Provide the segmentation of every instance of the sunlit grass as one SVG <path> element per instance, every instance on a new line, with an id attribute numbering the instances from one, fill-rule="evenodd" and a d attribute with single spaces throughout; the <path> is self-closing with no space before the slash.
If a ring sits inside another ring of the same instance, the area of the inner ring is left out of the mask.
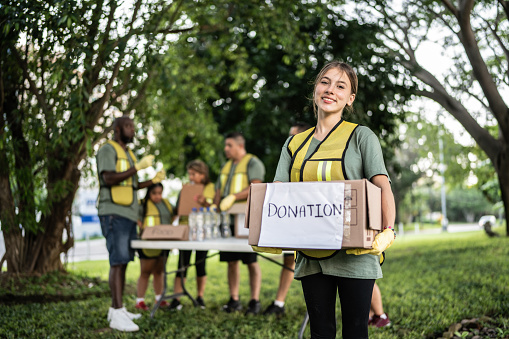
<path id="1" fill-rule="evenodd" d="M 387 259 L 383 266 L 384 278 L 378 281 L 383 297 L 384 307 L 394 325 L 383 329 L 370 329 L 370 338 L 436 338 L 452 324 L 466 318 L 472 318 L 487 315 L 493 317 L 500 326 L 500 339 L 509 334 L 509 241 L 508 237 L 488 238 L 482 230 L 468 233 L 401 235 L 387 253 Z M 305 306 L 299 281 L 294 281 L 286 302 L 286 316 L 280 320 L 265 316 L 246 317 L 242 314 L 227 314 L 219 310 L 229 297 L 226 275 L 226 265 L 215 256 L 207 261 L 208 281 L 205 297 L 207 309 L 193 308 L 189 299 L 183 298 L 184 309 L 179 312 L 157 311 L 154 319 L 145 316 L 137 322 L 140 326 L 140 333 L 126 334 L 110 331 L 106 319 L 106 314 L 110 301 L 109 297 L 93 297 L 79 301 L 39 304 L 31 304 L 0 307 L 0 337 L 77 337 L 94 338 L 98 336 L 108 338 L 143 337 L 182 338 L 296 338 L 305 313 Z M 262 307 L 268 306 L 275 296 L 281 267 L 260 258 L 263 277 L 261 296 Z M 74 274 L 107 280 L 109 269 L 108 261 L 68 263 L 68 270 Z M 124 303 L 130 310 L 134 310 L 135 288 L 139 273 L 139 260 L 128 265 L 127 276 L 128 287 L 124 296 Z M 249 285 L 247 268 L 241 264 L 241 301 L 245 306 L 249 300 Z M 187 287 L 192 295 L 196 295 L 195 272 L 191 267 Z M 171 255 L 166 268 L 170 271 L 176 269 L 178 256 Z M 154 294 L 150 285 L 147 295 L 147 302 L 152 305 Z M 341 333 L 340 311 L 338 306 L 338 339 Z M 170 293 L 173 285 L 173 276 L 168 281 Z M 496 229 L 500 234 L 504 234 L 504 229 Z M 310 335 L 307 327 L 305 337 Z M 279 256 L 271 256 L 281 261 Z"/>

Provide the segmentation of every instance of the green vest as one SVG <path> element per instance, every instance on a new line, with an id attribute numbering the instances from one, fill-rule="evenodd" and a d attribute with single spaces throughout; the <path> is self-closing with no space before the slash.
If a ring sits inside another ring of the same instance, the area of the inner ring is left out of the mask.
<path id="1" fill-rule="evenodd" d="M 290 173 L 290 182 L 345 180 L 346 178 L 343 160 L 350 140 L 358 124 L 356 124 L 340 120 L 320 143 L 313 154 L 305 161 L 305 157 L 312 139 L 315 129 L 314 127 L 293 137 L 288 144 L 288 151 L 291 156 Z M 299 252 L 304 256 L 310 259 L 326 259 L 335 255 L 339 251 L 335 250 L 303 250 Z"/>

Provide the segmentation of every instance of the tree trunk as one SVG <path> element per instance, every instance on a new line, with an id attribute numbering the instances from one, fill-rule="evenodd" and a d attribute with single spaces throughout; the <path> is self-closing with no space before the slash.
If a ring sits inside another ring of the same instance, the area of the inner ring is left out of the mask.
<path id="1" fill-rule="evenodd" d="M 501 194 L 502 200 L 504 205 L 504 209 L 506 224 L 506 236 L 509 236 L 509 223 L 508 219 L 509 215 L 509 145 L 506 144 L 500 152 L 499 151 L 498 157 L 494 163 L 497 172 Z"/>

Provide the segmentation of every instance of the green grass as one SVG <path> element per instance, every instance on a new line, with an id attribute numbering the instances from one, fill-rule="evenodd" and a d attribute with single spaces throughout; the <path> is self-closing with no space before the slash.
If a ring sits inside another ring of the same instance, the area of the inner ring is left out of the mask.
<path id="1" fill-rule="evenodd" d="M 465 233 L 400 236 L 389 250 L 383 267 L 384 277 L 378 281 L 383 296 L 384 308 L 393 322 L 393 327 L 381 329 L 370 329 L 370 338 L 437 338 L 453 324 L 467 318 L 490 316 L 496 323 L 498 338 L 508 338 L 509 331 L 509 237 L 488 238 L 483 231 Z M 16 304 L 0 307 L 0 337 L 14 338 L 27 337 L 67 338 L 71 337 L 94 338 L 98 337 L 107 338 L 153 337 L 168 338 L 296 338 L 305 312 L 305 307 L 299 281 L 294 281 L 286 301 L 287 315 L 282 319 L 260 316 L 246 317 L 241 314 L 225 314 L 219 310 L 229 297 L 226 276 L 226 264 L 219 262 L 217 256 L 207 261 L 208 281 L 205 297 L 207 309 L 203 310 L 192 307 L 190 300 L 183 298 L 184 309 L 179 312 L 157 311 L 154 320 L 147 315 L 137 322 L 141 331 L 131 334 L 111 331 L 105 318 L 111 299 L 106 295 L 86 295 L 86 299 L 63 302 Z M 73 287 L 72 281 L 87 279 L 93 282 L 91 288 L 107 291 L 107 284 L 95 278 L 107 280 L 109 267 L 107 261 L 74 263 L 67 266 L 70 273 L 59 286 L 54 276 L 26 283 L 26 288 L 19 289 L 15 286 L 8 286 L 0 289 L 0 296 L 17 293 L 25 296 L 37 293 L 37 284 L 41 292 L 66 294 L 70 291 L 85 294 L 84 287 Z M 261 295 L 262 306 L 266 307 L 274 298 L 278 282 L 280 267 L 260 258 L 263 277 Z M 129 310 L 134 310 L 135 287 L 139 272 L 139 261 L 129 264 L 127 273 L 128 285 L 123 301 Z M 241 301 L 245 306 L 249 300 L 249 288 L 247 268 L 241 265 Z M 190 269 L 187 287 L 195 295 L 195 271 Z M 176 266 L 176 256 L 171 255 L 167 268 L 172 271 Z M 151 304 L 154 294 L 150 286 L 146 300 Z M 338 304 L 338 338 L 341 338 L 341 324 Z M 169 286 L 173 286 L 173 279 L 168 279 Z M 309 326 L 304 334 L 309 338 Z"/>

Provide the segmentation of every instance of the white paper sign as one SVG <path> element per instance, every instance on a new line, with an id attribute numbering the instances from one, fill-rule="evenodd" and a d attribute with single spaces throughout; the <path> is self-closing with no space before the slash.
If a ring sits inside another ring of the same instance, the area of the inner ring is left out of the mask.
<path id="1" fill-rule="evenodd" d="M 302 182 L 298 183 L 268 183 L 263 208 L 260 236 L 258 245 L 264 247 L 299 248 L 308 249 L 341 249 L 343 234 L 344 200 L 344 183 L 318 182 Z"/>

